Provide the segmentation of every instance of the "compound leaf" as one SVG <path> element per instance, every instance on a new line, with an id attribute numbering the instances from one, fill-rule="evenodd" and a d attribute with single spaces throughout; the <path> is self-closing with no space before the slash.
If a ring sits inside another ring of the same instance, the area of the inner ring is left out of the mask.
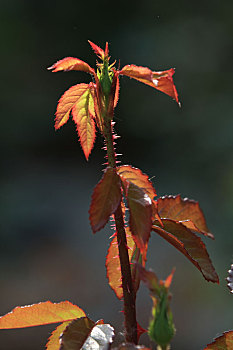
<path id="1" fill-rule="evenodd" d="M 105 172 L 102 178 L 95 188 L 92 197 L 91 204 L 89 212 L 90 216 L 90 221 L 93 232 L 94 233 L 98 231 L 104 227 L 108 221 L 110 216 L 115 212 L 121 200 L 121 192 L 120 181 L 119 177 L 114 169 L 109 167 Z"/>
<path id="2" fill-rule="evenodd" d="M 66 301 L 58 303 L 53 303 L 48 301 L 35 304 L 29 305 L 21 307 L 17 307 L 7 314 L 1 317 L 0 318 L 0 329 L 22 328 L 36 326 L 44 325 L 54 323 L 62 322 L 72 320 L 81 317 L 85 316 L 84 311 L 77 306 L 70 303 L 71 302 Z"/>

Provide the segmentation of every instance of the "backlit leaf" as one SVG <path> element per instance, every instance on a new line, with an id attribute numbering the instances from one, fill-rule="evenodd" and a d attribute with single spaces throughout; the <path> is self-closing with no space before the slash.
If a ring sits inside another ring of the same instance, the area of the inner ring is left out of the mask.
<path id="1" fill-rule="evenodd" d="M 126 181 L 131 183 L 142 189 L 150 198 L 152 201 L 156 195 L 156 192 L 151 182 L 146 174 L 143 174 L 141 170 L 128 165 L 125 165 L 117 167 L 117 172 L 120 176 L 123 182 L 125 183 Z"/>
<path id="2" fill-rule="evenodd" d="M 63 71 L 61 70 L 67 71 L 74 70 L 79 71 L 83 71 L 89 73 L 93 73 L 93 69 L 85 62 L 77 58 L 71 57 L 67 57 L 65 58 L 60 60 L 47 69 L 50 70 L 52 70 L 52 72 Z"/>
<path id="3" fill-rule="evenodd" d="M 36 326 L 67 321 L 75 319 L 79 317 L 85 316 L 84 311 L 77 306 L 70 303 L 71 302 L 66 301 L 58 303 L 53 303 L 48 301 L 35 304 L 29 305 L 21 307 L 17 307 L 7 314 L 1 317 L 0 318 L 0 329 L 20 328 Z"/>
<path id="4" fill-rule="evenodd" d="M 46 350 L 59 350 L 60 348 L 60 337 L 63 332 L 66 328 L 72 321 L 66 321 L 59 325 L 52 333 L 46 345 Z"/>
<path id="5" fill-rule="evenodd" d="M 71 111 L 72 113 L 74 122 L 76 123 L 82 149 L 83 149 L 86 159 L 87 159 L 93 147 L 94 142 L 95 138 L 95 124 L 93 119 L 95 113 L 94 108 L 93 95 L 92 97 L 93 83 L 87 84 L 82 83 L 74 86 L 67 90 L 60 99 L 57 108 L 56 112 L 55 129 L 58 129 L 67 122 Z"/>
<path id="6" fill-rule="evenodd" d="M 188 199 L 189 198 L 182 199 L 180 195 L 175 196 L 166 196 L 162 197 L 157 200 L 158 213 L 161 218 L 166 218 L 181 222 L 190 229 L 203 234 L 209 237 L 213 238 L 213 235 L 209 232 L 204 215 L 200 207 L 198 202 Z"/>
<path id="7" fill-rule="evenodd" d="M 222 334 L 222 335 L 216 338 L 212 343 L 207 345 L 204 350 L 232 350 L 233 348 L 233 332 L 232 330 Z"/>
<path id="8" fill-rule="evenodd" d="M 139 187 L 132 183 L 130 183 L 128 187 L 126 195 L 129 211 L 129 226 L 135 241 L 143 256 L 144 256 L 149 238 L 152 224 L 152 202 L 150 198 L 146 192 Z"/>
<path id="9" fill-rule="evenodd" d="M 91 91 L 91 86 L 86 84 L 79 84 L 79 88 L 76 90 L 76 94 L 79 95 L 72 109 L 72 113 L 73 119 L 77 126 L 77 129 L 83 151 L 87 160 L 92 149 L 95 139 L 95 130 L 94 113 L 95 115 L 94 108 L 94 103 Z"/>
<path id="10" fill-rule="evenodd" d="M 196 236 L 194 232 L 189 229 L 182 223 L 178 222 L 168 219 L 162 219 L 163 227 L 161 227 L 154 225 L 152 227 L 153 230 L 175 247 L 189 259 L 201 272 L 206 280 L 214 282 L 219 283 L 218 277 L 216 272 L 209 257 L 208 253 L 205 246 L 200 237 Z"/>
<path id="11" fill-rule="evenodd" d="M 148 68 L 134 65 L 127 65 L 123 67 L 119 73 L 122 75 L 125 75 L 131 78 L 133 78 L 154 88 L 170 96 L 175 99 L 177 103 L 179 103 L 178 98 L 178 94 L 175 86 L 172 77 L 175 72 L 173 68 L 165 71 L 157 72 L 152 71 Z"/>
<path id="12" fill-rule="evenodd" d="M 94 233 L 98 231 L 104 227 L 108 221 L 110 216 L 115 212 L 121 200 L 121 192 L 120 181 L 119 177 L 114 169 L 109 167 L 105 172 L 102 178 L 95 188 L 92 197 L 91 204 L 89 212 L 90 216 L 90 221 L 93 232 Z"/>
<path id="13" fill-rule="evenodd" d="M 123 299 L 122 281 L 120 264 L 117 237 L 115 236 L 111 242 L 106 259 L 107 279 L 108 277 L 109 284 L 119 299 Z M 128 252 L 129 256 L 129 260 L 131 264 L 131 270 L 133 283 L 135 292 L 138 290 L 139 286 L 140 279 L 138 277 L 137 270 L 135 266 L 134 262 L 140 262 L 144 267 L 145 265 L 146 259 L 142 257 L 135 243 L 130 231 L 128 227 L 126 227 L 126 233 Z"/>
<path id="14" fill-rule="evenodd" d="M 103 60 L 105 55 L 104 51 L 98 46 L 89 40 L 88 41 L 96 55 Z M 106 47 L 106 51 L 108 51 L 107 48 L 107 44 Z"/>

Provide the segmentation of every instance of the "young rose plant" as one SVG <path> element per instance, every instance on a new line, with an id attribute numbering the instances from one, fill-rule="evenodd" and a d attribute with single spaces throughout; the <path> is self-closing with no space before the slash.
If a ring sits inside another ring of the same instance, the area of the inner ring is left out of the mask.
<path id="1" fill-rule="evenodd" d="M 107 254 L 106 263 L 108 282 L 118 298 L 123 300 L 124 306 L 125 330 L 125 341 L 134 345 L 130 347 L 137 349 L 137 344 L 141 333 L 145 331 L 137 322 L 135 305 L 137 293 L 141 279 L 145 282 L 150 290 L 154 288 L 153 293 L 153 318 L 149 327 L 149 335 L 162 348 L 168 347 L 171 339 L 175 332 L 169 302 L 170 295 L 168 291 L 171 281 L 171 277 L 164 282 L 158 282 L 156 275 L 150 275 L 145 269 L 147 252 L 150 235 L 156 233 L 165 239 L 189 259 L 200 271 L 207 281 L 218 283 L 218 277 L 212 264 L 205 246 L 202 240 L 202 236 L 213 238 L 207 227 L 204 216 L 197 202 L 176 196 L 167 196 L 156 199 L 156 192 L 152 183 L 147 176 L 141 170 L 130 165 L 118 165 L 115 149 L 115 141 L 117 137 L 114 133 L 114 113 L 119 97 L 119 76 L 125 76 L 135 79 L 152 87 L 170 96 L 179 104 L 177 91 L 173 81 L 174 69 L 155 72 L 148 68 L 134 65 L 127 65 L 120 69 L 116 69 L 115 62 L 111 63 L 107 42 L 104 50 L 89 41 L 91 46 L 99 60 L 96 71 L 79 58 L 67 57 L 57 62 L 49 68 L 54 72 L 63 71 L 83 71 L 90 74 L 92 78 L 90 84 L 82 83 L 73 86 L 64 93 L 60 99 L 56 110 L 55 129 L 59 128 L 66 123 L 71 115 L 76 126 L 81 146 L 87 161 L 93 148 L 97 128 L 102 136 L 104 141 L 107 154 L 107 164 L 101 179 L 94 189 L 89 210 L 91 227 L 94 234 L 102 229 L 112 217 L 115 227 L 115 231 Z M 46 346 L 47 350 L 62 350 L 92 349 L 93 343 L 97 344 L 98 349 L 108 346 L 113 340 L 113 330 L 111 326 L 100 321 L 95 322 L 87 318 L 83 310 L 67 301 L 55 304 L 49 301 L 24 307 L 17 307 L 11 312 L 0 318 L 0 329 L 28 327 L 52 323 L 61 323 L 52 334 Z"/>

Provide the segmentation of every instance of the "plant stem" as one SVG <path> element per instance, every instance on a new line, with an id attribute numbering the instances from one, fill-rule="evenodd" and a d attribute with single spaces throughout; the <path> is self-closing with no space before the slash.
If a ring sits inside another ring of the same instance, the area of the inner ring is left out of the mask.
<path id="1" fill-rule="evenodd" d="M 136 313 L 136 309 L 135 305 L 136 297 L 133 286 L 128 251 L 124 219 L 122 210 L 121 203 L 120 203 L 114 215 L 115 222 L 116 228 L 120 262 L 122 279 L 122 284 L 124 304 L 125 329 L 126 333 L 125 335 L 126 341 L 132 343 L 137 344 L 137 328 Z M 105 122 L 105 130 L 104 134 L 107 148 L 108 163 L 110 167 L 116 168 L 116 156 L 114 147 L 113 134 L 113 129 L 111 120 Z"/>

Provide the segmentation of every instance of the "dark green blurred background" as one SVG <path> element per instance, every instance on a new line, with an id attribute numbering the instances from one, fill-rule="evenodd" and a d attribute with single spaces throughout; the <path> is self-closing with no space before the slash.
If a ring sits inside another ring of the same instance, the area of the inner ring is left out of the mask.
<path id="1" fill-rule="evenodd" d="M 177 194 L 198 200 L 205 213 L 210 230 L 215 234 L 215 241 L 207 241 L 208 250 L 220 277 L 220 286 L 206 282 L 198 270 L 179 253 L 160 238 L 152 234 L 148 256 L 148 266 L 164 279 L 175 265 L 177 269 L 174 277 L 172 305 L 177 332 L 172 348 L 178 350 L 199 350 L 220 333 L 233 327 L 232 305 L 233 297 L 227 289 L 225 279 L 233 257 L 233 121 L 232 83 L 233 75 L 233 0 L 190 1 L 146 0 L 108 2 L 104 1 L 34 1 L 0 0 L 1 82 L 1 235 L 0 314 L 4 314 L 16 306 L 49 300 L 56 302 L 68 300 L 81 306 L 93 320 L 102 318 L 116 327 L 116 332 L 122 331 L 123 318 L 119 311 L 122 307 L 107 284 L 104 264 L 111 231 L 107 228 L 93 236 L 88 221 L 88 211 L 92 189 L 100 178 L 104 160 L 102 140 L 98 138 L 88 164 L 83 156 L 72 120 L 55 134 L 53 122 L 57 100 L 68 87 L 79 82 L 89 82 L 91 77 L 81 72 L 51 74 L 45 69 L 59 59 L 68 56 L 78 57 L 94 67 L 96 58 L 88 44 L 88 39 L 103 47 L 108 40 L 112 59 L 120 60 L 121 66 L 131 63 L 148 66 L 155 71 L 176 67 L 175 81 L 182 104 L 181 109 L 167 96 L 128 78 L 121 78 L 121 94 L 116 113 L 116 132 L 122 136 L 118 143 L 118 152 L 124 154 L 121 160 L 140 168 L 151 177 L 159 195 Z M 54 326 L 0 332 L 0 348 L 6 350 L 42 350 L 50 331 Z M 138 303 L 138 317 L 142 327 L 147 327 L 151 304 L 147 290 L 141 285 Z"/>

